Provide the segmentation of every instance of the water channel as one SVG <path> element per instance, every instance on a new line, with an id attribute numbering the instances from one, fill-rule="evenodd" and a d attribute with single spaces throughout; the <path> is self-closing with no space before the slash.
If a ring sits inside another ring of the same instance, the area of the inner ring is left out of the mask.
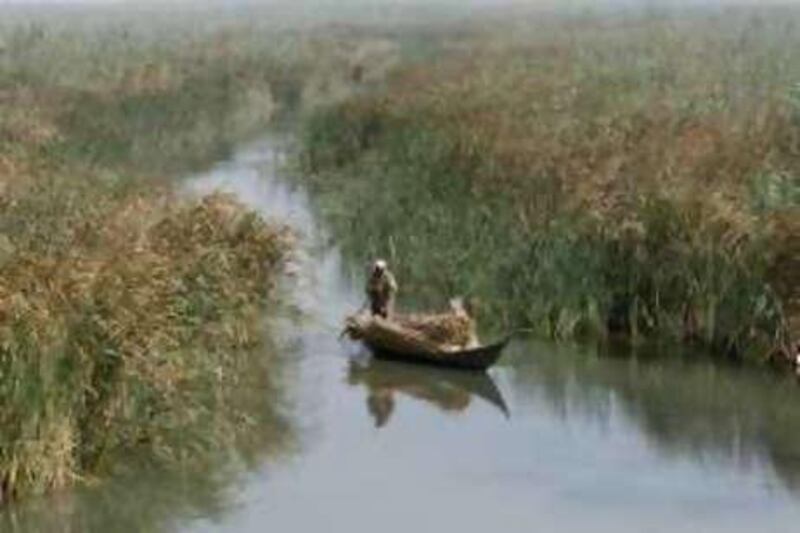
<path id="1" fill-rule="evenodd" d="M 266 454 L 260 462 L 231 469 L 229 457 L 201 472 L 171 472 L 132 465 L 107 481 L 10 506 L 0 514 L 0 531 L 173 531 L 177 532 L 448 531 L 472 532 L 589 531 L 627 532 L 720 531 L 791 532 L 800 525 L 800 396 L 792 379 L 753 369 L 720 364 L 687 353 L 630 356 L 521 340 L 514 343 L 499 366 L 482 376 L 371 361 L 357 345 L 337 339 L 342 318 L 362 303 L 360 269 L 346 265 L 304 189 L 282 174 L 285 140 L 276 134 L 242 148 L 231 159 L 185 181 L 188 195 L 226 190 L 267 217 L 291 225 L 302 237 L 293 275 L 284 288 L 285 310 L 268 320 L 269 346 L 287 360 L 286 410 L 296 431 L 291 449 L 279 454 Z"/>

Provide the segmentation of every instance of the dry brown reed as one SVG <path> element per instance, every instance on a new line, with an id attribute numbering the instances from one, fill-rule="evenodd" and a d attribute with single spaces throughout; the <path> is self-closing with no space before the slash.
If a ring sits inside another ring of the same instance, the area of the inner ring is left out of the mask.
<path id="1" fill-rule="evenodd" d="M 82 218 L 80 231 L 66 254 L 56 257 L 22 249 L 5 263 L 0 280 L 0 356 L 3 372 L 3 441 L 0 445 L 0 472 L 6 498 L 21 492 L 38 491 L 65 485 L 94 465 L 110 450 L 151 439 L 154 421 L 139 412 L 169 406 L 203 366 L 189 348 L 226 351 L 250 347 L 258 340 L 256 311 L 270 293 L 290 243 L 287 231 L 268 225 L 229 197 L 216 194 L 178 208 L 172 201 L 146 193 L 109 204 L 94 218 Z"/>
<path id="2" fill-rule="evenodd" d="M 398 274 L 419 291 L 477 293 L 491 300 L 491 314 L 512 325 L 524 325 L 558 338 L 623 332 L 631 338 L 656 335 L 699 340 L 716 351 L 735 357 L 767 354 L 793 315 L 794 289 L 781 288 L 796 269 L 785 251 L 794 249 L 798 213 L 800 162 L 797 149 L 800 102 L 795 87 L 800 65 L 787 51 L 789 42 L 798 44 L 796 9 L 775 9 L 652 15 L 496 18 L 491 25 L 471 21 L 441 34 L 436 61 L 409 62 L 396 69 L 382 92 L 350 99 L 314 119 L 309 126 L 306 155 L 313 182 L 334 207 L 332 220 L 357 242 L 369 242 L 369 254 L 397 253 Z M 355 227 L 335 213 L 357 213 L 363 223 Z"/>

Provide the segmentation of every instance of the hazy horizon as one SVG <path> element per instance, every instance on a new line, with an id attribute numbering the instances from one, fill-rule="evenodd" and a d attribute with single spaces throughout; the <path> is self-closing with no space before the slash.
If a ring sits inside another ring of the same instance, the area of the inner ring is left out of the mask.
<path id="1" fill-rule="evenodd" d="M 461 8 L 468 8 L 472 6 L 563 7 L 567 8 L 576 6 L 591 7 L 609 6 L 646 7 L 670 7 L 752 5 L 760 6 L 767 5 L 800 5 L 800 0 L 436 0 L 432 1 L 414 0 L 339 0 L 178 0 L 0 0 L 0 6 L 94 5 L 139 6 L 146 5 L 166 6 L 170 5 L 216 7 L 251 6 L 299 7 L 304 6 L 312 7 L 373 6 L 429 7 L 434 6 Z"/>

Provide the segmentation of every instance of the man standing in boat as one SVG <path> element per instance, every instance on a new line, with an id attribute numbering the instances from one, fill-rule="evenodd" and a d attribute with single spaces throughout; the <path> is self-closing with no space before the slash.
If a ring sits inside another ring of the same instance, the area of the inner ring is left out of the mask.
<path id="1" fill-rule="evenodd" d="M 374 262 L 372 266 L 366 288 L 366 291 L 370 307 L 370 311 L 373 315 L 388 318 L 393 314 L 394 308 L 394 302 L 398 287 L 395 278 L 388 268 L 386 261 L 379 259 Z"/>

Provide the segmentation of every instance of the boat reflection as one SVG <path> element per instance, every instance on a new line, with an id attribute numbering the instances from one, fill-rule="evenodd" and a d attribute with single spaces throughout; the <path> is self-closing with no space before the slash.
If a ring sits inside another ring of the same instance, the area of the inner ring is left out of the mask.
<path id="1" fill-rule="evenodd" d="M 427 402 L 446 412 L 463 412 L 471 405 L 473 397 L 478 397 L 496 407 L 508 418 L 510 413 L 500 391 L 490 376 L 485 373 L 471 373 L 371 359 L 355 360 L 350 363 L 347 380 L 350 385 L 357 386 L 363 385 L 367 390 L 367 408 L 378 428 L 385 426 L 390 420 L 395 408 L 395 394 L 401 394 Z"/>

